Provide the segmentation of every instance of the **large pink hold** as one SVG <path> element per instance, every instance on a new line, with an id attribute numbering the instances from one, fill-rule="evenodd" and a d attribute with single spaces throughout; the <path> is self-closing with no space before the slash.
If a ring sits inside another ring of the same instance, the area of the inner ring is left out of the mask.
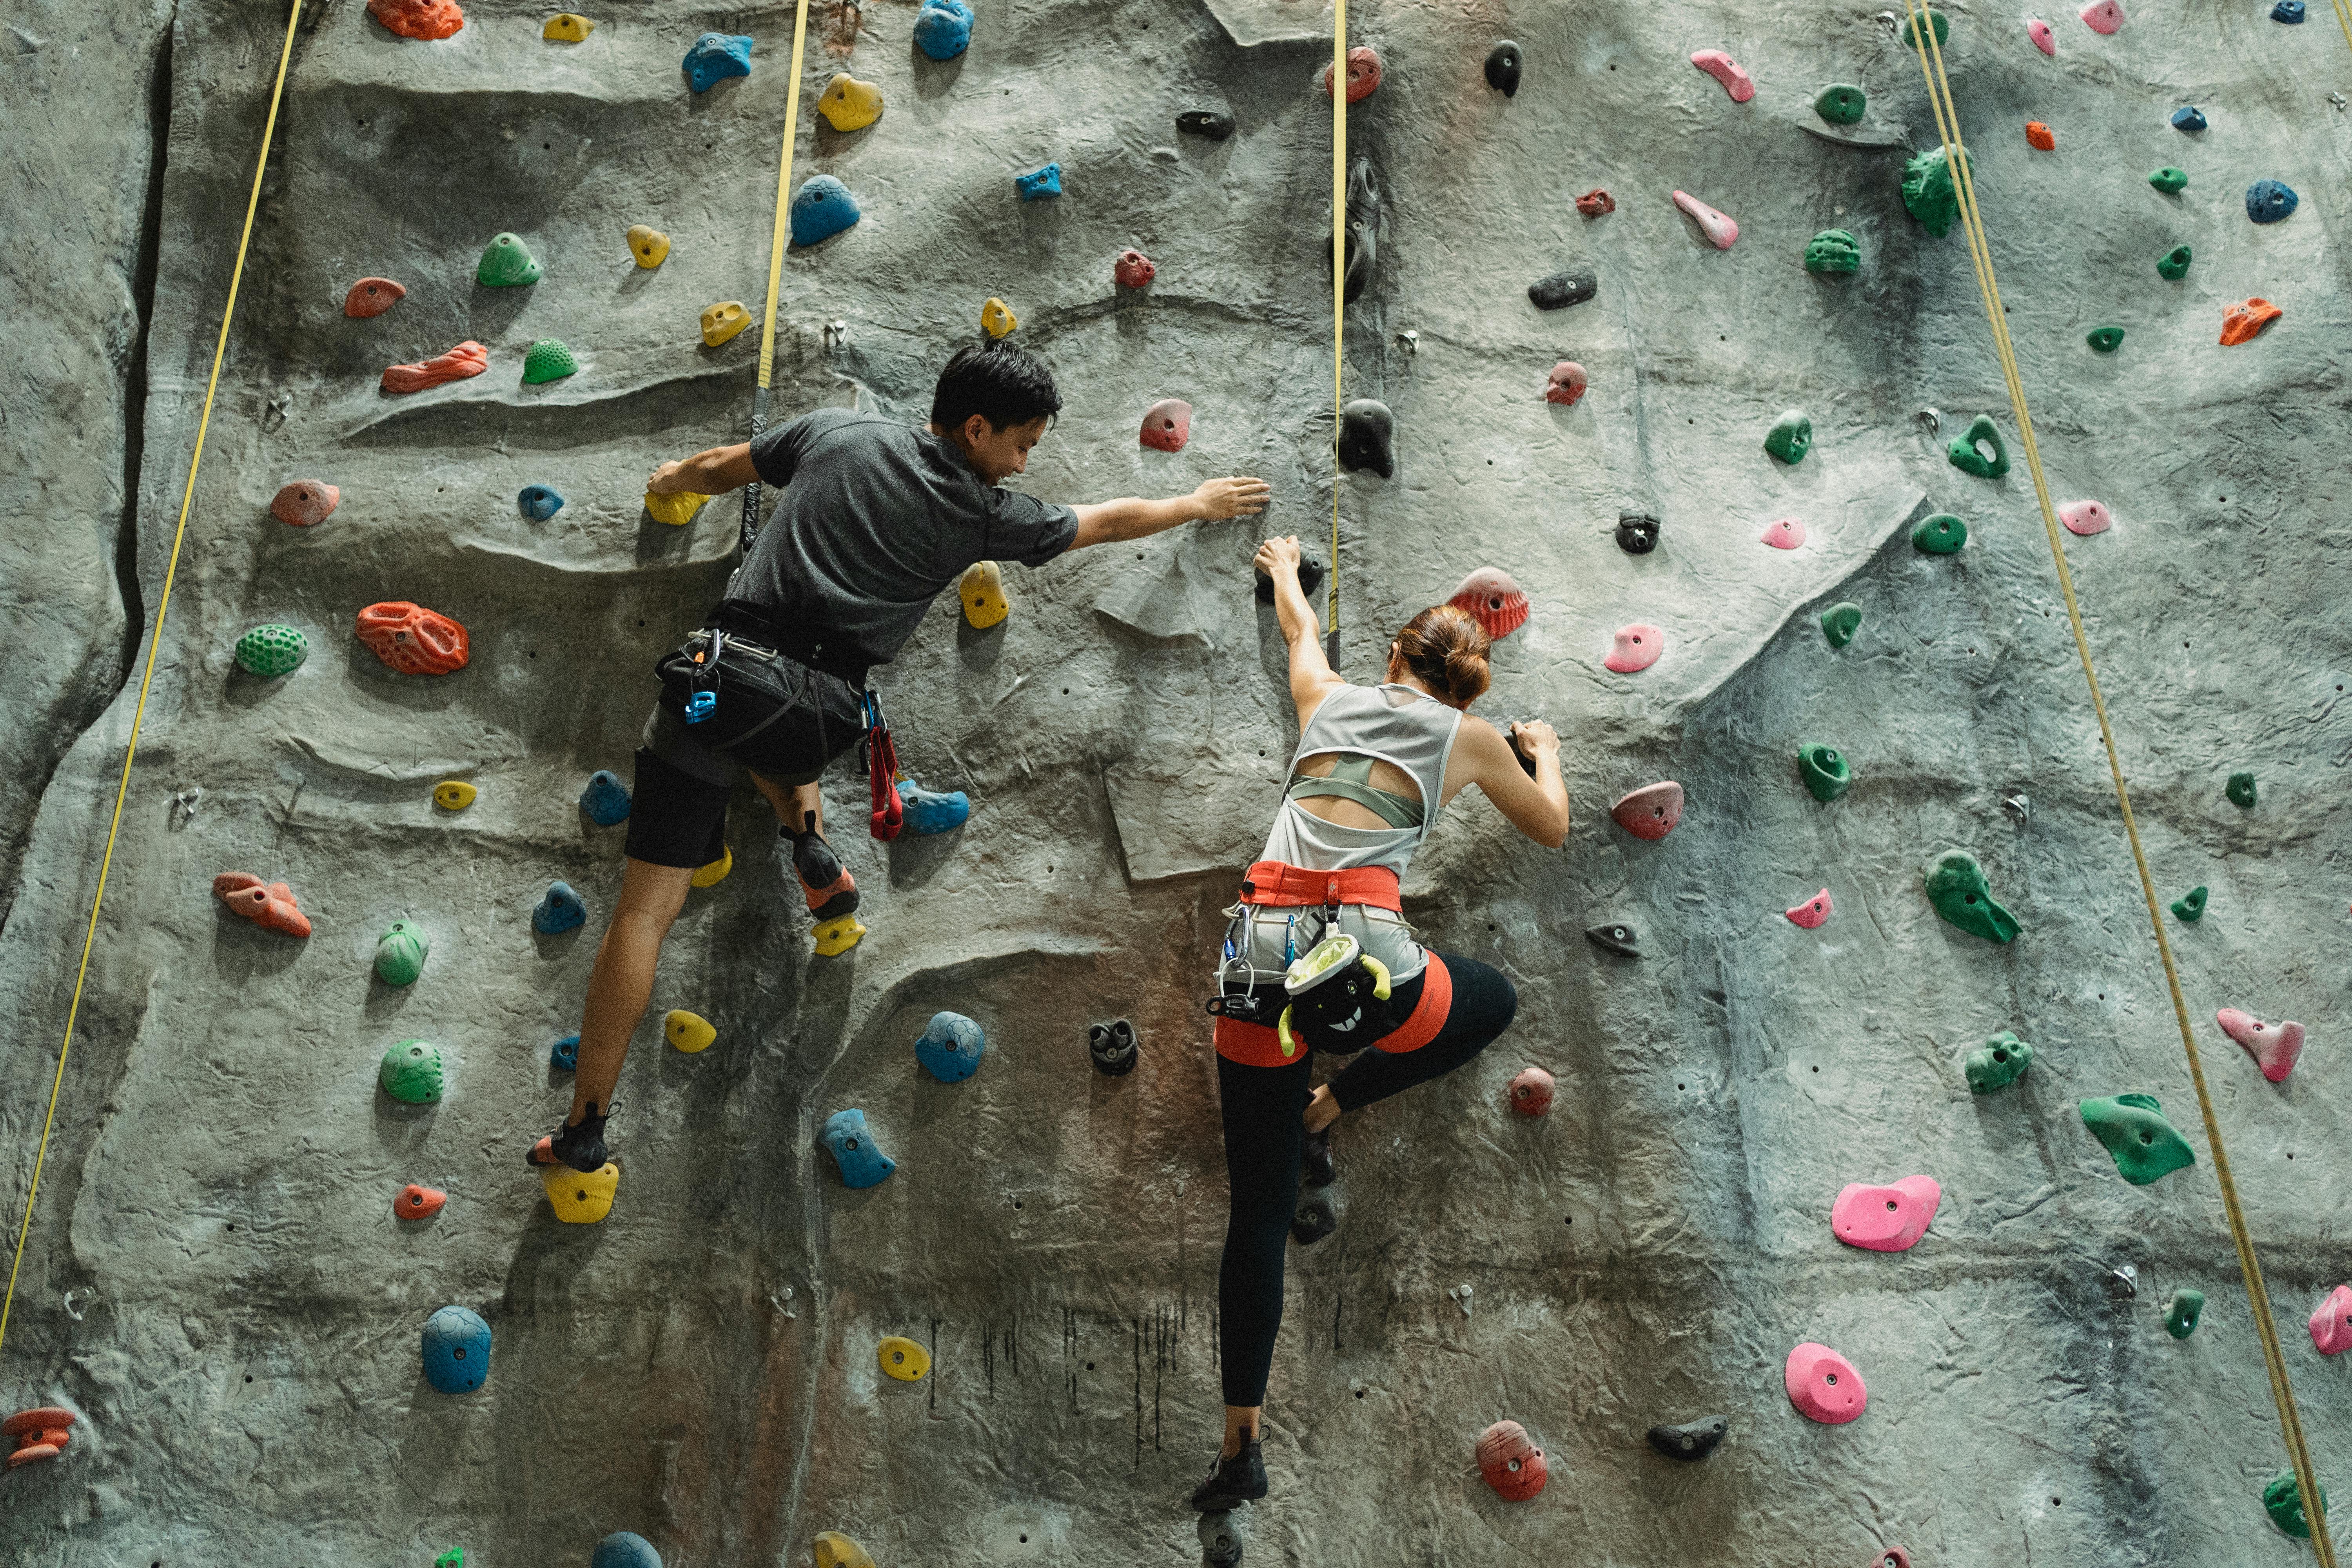
<path id="1" fill-rule="evenodd" d="M 2282 1082 L 2294 1071 L 2305 1042 L 2305 1029 L 2301 1023 L 2286 1021 L 2273 1026 L 2241 1010 L 2223 1007 L 2216 1015 L 2221 1028 L 2257 1060 L 2263 1076 L 2273 1083 Z"/>
<path id="2" fill-rule="evenodd" d="M 487 349 L 480 342 L 468 340 L 442 354 L 422 363 L 390 366 L 383 374 L 380 384 L 385 392 L 412 393 L 456 380 L 479 375 L 488 369 Z"/>
<path id="3" fill-rule="evenodd" d="M 1493 640 L 1506 637 L 1524 625 L 1529 615 L 1529 598 L 1508 574 L 1493 567 L 1482 567 L 1466 575 L 1446 602 L 1476 619 Z"/>
<path id="4" fill-rule="evenodd" d="M 1678 824 L 1685 800 L 1684 787 L 1675 781 L 1664 781 L 1627 793 L 1612 806 L 1612 818 L 1622 828 L 1638 838 L 1654 841 L 1664 838 Z"/>
<path id="5" fill-rule="evenodd" d="M 2352 1347 L 2352 1285 L 2338 1285 L 2311 1315 L 2308 1326 L 2315 1345 L 2323 1354 L 2336 1355 Z"/>
<path id="6" fill-rule="evenodd" d="M 340 500 L 340 488 L 314 479 L 296 479 L 283 486 L 273 499 L 269 510 L 278 520 L 293 526 L 313 526 L 335 511 Z"/>
<path id="7" fill-rule="evenodd" d="M 389 31 L 404 37 L 425 40 L 445 39 L 463 28 L 463 14 L 455 0 L 368 0 L 366 11 Z"/>
<path id="8" fill-rule="evenodd" d="M 1807 528 L 1801 520 L 1789 518 L 1776 521 L 1768 525 L 1760 536 L 1761 542 L 1772 547 L 1782 550 L 1796 550 L 1807 541 Z"/>
<path id="9" fill-rule="evenodd" d="M 1180 452 L 1188 442 L 1192 405 L 1180 399 L 1170 398 L 1159 401 L 1150 406 L 1143 419 L 1139 438 L 1142 446 L 1167 452 Z"/>
<path id="10" fill-rule="evenodd" d="M 2027 26 L 2029 36 L 2035 47 L 2047 56 L 2054 57 L 2056 51 L 2053 33 L 2050 25 L 2044 20 L 2034 18 L 2028 21 Z"/>
<path id="11" fill-rule="evenodd" d="M 1697 223 L 1707 239 L 1718 249 L 1729 249 L 1739 236 L 1738 224 L 1727 215 L 1680 190 L 1672 192 L 1674 202 Z"/>
<path id="12" fill-rule="evenodd" d="M 1546 1070 L 1534 1066 L 1521 1070 L 1512 1080 L 1509 1089 L 1509 1104 L 1515 1111 L 1530 1118 L 1544 1116 L 1551 1107 L 1555 1093 L 1555 1079 Z"/>
<path id="13" fill-rule="evenodd" d="M 2085 5 L 2079 14 L 2084 23 L 2093 30 L 2103 35 L 2113 35 L 2120 29 L 2125 20 L 2123 10 L 2117 0 L 2092 0 L 2091 4 Z"/>
<path id="14" fill-rule="evenodd" d="M 1690 57 L 1692 65 L 1720 81 L 1732 101 L 1745 103 L 1754 97 L 1756 89 L 1749 75 L 1723 50 L 1706 49 L 1694 52 Z"/>
<path id="15" fill-rule="evenodd" d="M 1809 1341 L 1793 1348 L 1784 1367 L 1784 1386 L 1791 1402 L 1801 1414 L 1817 1422 L 1832 1425 L 1848 1423 L 1859 1417 L 1867 1406 L 1867 1393 L 1863 1378 L 1849 1362 L 1830 1348 Z"/>
<path id="16" fill-rule="evenodd" d="M 2090 499 L 2062 505 L 2059 509 L 2059 520 L 2064 527 L 2077 535 L 2087 536 L 2104 532 L 2113 526 L 2112 515 L 2103 503 Z"/>
<path id="17" fill-rule="evenodd" d="M 354 282 L 347 293 L 343 308 L 346 317 L 364 319 L 382 315 L 406 294 L 404 287 L 391 279 L 378 277 L 367 277 Z"/>
<path id="18" fill-rule="evenodd" d="M 1855 1247 L 1880 1251 L 1906 1251 L 1920 1239 L 1940 1205 L 1941 1187 L 1931 1176 L 1910 1175 L 1885 1187 L 1853 1183 L 1842 1190 L 1832 1205 L 1832 1232 L 1840 1241 Z"/>
<path id="19" fill-rule="evenodd" d="M 1825 888 L 1812 897 L 1784 911 L 1787 919 L 1793 924 L 1805 929 L 1816 929 L 1824 924 L 1833 912 L 1834 907 L 1830 890 Z"/>
<path id="20" fill-rule="evenodd" d="M 1544 395 L 1547 402 L 1565 406 L 1571 405 L 1578 402 L 1588 388 L 1588 376 L 1584 367 L 1576 362 L 1564 361 L 1557 363 L 1549 373 Z"/>
<path id="21" fill-rule="evenodd" d="M 1654 626 L 1635 622 L 1614 632 L 1612 652 L 1603 660 L 1606 669 L 1621 673 L 1638 672 L 1654 665 L 1664 651 L 1664 631 Z"/>

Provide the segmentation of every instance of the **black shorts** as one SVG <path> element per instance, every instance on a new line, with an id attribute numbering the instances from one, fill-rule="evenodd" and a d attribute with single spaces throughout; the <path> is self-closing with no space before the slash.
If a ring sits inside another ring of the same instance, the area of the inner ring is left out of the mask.
<path id="1" fill-rule="evenodd" d="M 702 779 L 669 763 L 650 750 L 642 747 L 635 752 L 634 786 L 625 848 L 627 858 L 666 867 L 698 868 L 721 858 L 725 852 L 725 817 L 732 786 Z"/>

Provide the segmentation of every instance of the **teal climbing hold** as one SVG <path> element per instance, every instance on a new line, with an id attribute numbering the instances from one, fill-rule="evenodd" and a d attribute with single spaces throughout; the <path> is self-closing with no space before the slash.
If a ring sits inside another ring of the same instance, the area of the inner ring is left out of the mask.
<path id="1" fill-rule="evenodd" d="M 1977 477 L 2000 478 L 2009 471 L 2010 463 L 2006 449 L 1997 427 L 1990 416 L 1979 415 L 1962 434 L 1948 444 L 1948 458 L 1951 465 Z M 1991 455 L 1989 458 L 1981 449 L 1985 444 L 1990 444 Z"/>
<path id="2" fill-rule="evenodd" d="M 719 80 L 750 75 L 754 41 L 751 36 L 730 35 L 713 31 L 699 35 L 682 58 L 682 67 L 695 93 L 706 92 Z"/>
<path id="3" fill-rule="evenodd" d="M 1830 124 L 1851 125 L 1860 121 L 1865 111 L 1867 99 L 1864 89 L 1859 86 L 1843 83 L 1833 83 L 1825 87 L 1817 97 L 1813 106 L 1820 118 Z"/>
<path id="4" fill-rule="evenodd" d="M 878 1184 L 895 1170 L 896 1163 L 875 1147 L 863 1110 L 852 1108 L 832 1114 L 822 1126 L 822 1140 L 837 1163 L 845 1187 L 862 1189 Z"/>
<path id="5" fill-rule="evenodd" d="M 2115 352 L 2120 345 L 2126 335 L 2124 327 L 2113 325 L 2104 325 L 2094 328 L 2086 336 L 2085 342 L 2094 351 L 2104 354 Z"/>
<path id="6" fill-rule="evenodd" d="M 430 938 L 418 927 L 405 921 L 394 921 L 379 941 L 373 962 L 374 973 L 385 984 L 404 987 L 417 981 L 430 951 Z"/>
<path id="7" fill-rule="evenodd" d="M 1791 410 L 1783 413 L 1768 432 L 1763 443 L 1766 451 L 1782 463 L 1791 466 L 1801 463 L 1808 453 L 1812 437 L 1812 429 L 1809 417 L 1801 411 Z"/>
<path id="8" fill-rule="evenodd" d="M 483 252 L 478 265 L 477 280 L 481 286 L 499 288 L 535 284 L 541 278 L 541 268 L 522 240 L 510 231 L 496 236 Z"/>
<path id="9" fill-rule="evenodd" d="M 2192 247 L 2184 243 L 2168 251 L 2158 259 L 2156 267 L 2159 276 L 2168 280 L 2179 280 L 2187 274 L 2193 258 Z"/>
<path id="10" fill-rule="evenodd" d="M 2169 907 L 2176 917 L 2184 921 L 2193 923 L 2201 918 L 2207 905 L 2209 889 L 2205 885 L 2199 885 L 2179 899 L 2172 901 Z"/>
<path id="11" fill-rule="evenodd" d="M 1828 644 L 1833 649 L 1843 649 L 1852 640 L 1863 621 L 1863 612 L 1860 606 L 1850 602 L 1842 602 L 1824 610 L 1820 616 L 1820 623 Z"/>
<path id="12" fill-rule="evenodd" d="M 543 935 L 554 935 L 575 929 L 584 923 L 586 916 L 583 900 L 566 883 L 559 879 L 551 883 L 546 893 L 532 912 L 532 923 L 535 931 Z"/>
<path id="13" fill-rule="evenodd" d="M 2187 173 L 2176 166 L 2166 166 L 2150 173 L 2148 182 L 2156 190 L 2168 195 L 2175 195 L 2184 189 L 2188 182 Z"/>
<path id="14" fill-rule="evenodd" d="M 1799 763 L 1801 776 L 1808 788 L 1817 800 L 1826 803 L 1834 801 L 1847 792 L 1853 781 L 1851 768 L 1845 758 L 1833 748 L 1820 743 L 1804 743 L 1799 749 Z"/>
<path id="15" fill-rule="evenodd" d="M 303 664 L 308 653 L 307 638 L 299 629 L 284 625 L 268 624 L 253 627 L 238 639 L 234 651 L 235 663 L 249 674 L 263 679 L 274 679 L 289 673 Z"/>
<path id="16" fill-rule="evenodd" d="M 522 515 L 531 521 L 543 521 L 551 518 L 566 504 L 563 496 L 550 487 L 540 483 L 524 486 L 518 495 L 518 505 Z"/>
<path id="17" fill-rule="evenodd" d="M 577 1057 L 582 1037 L 575 1033 L 559 1037 L 551 1047 L 550 1065 L 552 1069 L 570 1072 L 577 1070 Z"/>
<path id="18" fill-rule="evenodd" d="M 1948 41 L 1949 29 L 1948 20 L 1939 12 L 1927 8 L 1926 13 L 1928 19 L 1928 29 L 1938 50 Z M 1901 39 L 1906 47 L 1916 50 L 1920 46 L 1916 24 L 1915 20 L 1905 24 L 1902 29 Z"/>
<path id="19" fill-rule="evenodd" d="M 558 340 L 543 339 L 534 341 L 527 352 L 522 380 L 529 384 L 539 384 L 571 376 L 578 371 L 576 357 L 566 344 Z"/>
<path id="20" fill-rule="evenodd" d="M 663 1568 L 662 1561 L 657 1552 L 645 1538 L 632 1531 L 623 1531 L 612 1533 L 599 1542 L 593 1552 L 590 1568 Z"/>
<path id="21" fill-rule="evenodd" d="M 803 247 L 813 246 L 856 225 L 863 214 L 854 195 L 841 181 L 831 175 L 820 174 L 804 181 L 793 198 L 790 209 L 790 222 L 793 246 Z"/>
<path id="22" fill-rule="evenodd" d="M 2231 774 L 2225 785 L 2225 797 L 2233 805 L 2242 809 L 2252 809 L 2257 803 L 2258 793 L 2255 777 L 2251 772 L 2241 772 Z"/>
<path id="23" fill-rule="evenodd" d="M 2312 1531 L 2294 1470 L 2290 1468 L 2278 1474 L 2265 1486 L 2263 1496 L 2263 1504 L 2273 1521 L 2284 1533 L 2297 1539 L 2311 1539 Z M 2328 1507 L 2326 1492 L 2322 1485 L 2318 1489 L 2323 1513 Z"/>
<path id="24" fill-rule="evenodd" d="M 1958 215 L 1958 200 L 1952 169 L 1941 146 L 1906 161 L 1901 188 L 1902 200 L 1907 211 L 1934 237 L 1945 236 Z"/>
<path id="25" fill-rule="evenodd" d="M 632 812 L 632 795 L 616 774 L 609 770 L 598 770 L 593 773 L 579 798 L 579 806 L 597 826 L 610 827 L 626 820 Z"/>
<path id="26" fill-rule="evenodd" d="M 380 1061 L 379 1084 L 389 1096 L 404 1102 L 419 1104 L 438 1101 L 445 1088 L 445 1068 L 439 1047 L 425 1040 L 403 1040 L 387 1048 Z"/>
<path id="27" fill-rule="evenodd" d="M 976 1073 L 986 1046 L 984 1030 L 977 1021 L 955 1012 L 942 1011 L 935 1014 L 914 1047 L 918 1060 L 933 1077 L 944 1083 L 961 1082 Z"/>
<path id="28" fill-rule="evenodd" d="M 2194 1152 L 2163 1115 L 2158 1099 L 2142 1093 L 2126 1093 L 2111 1097 L 2083 1100 L 2078 1108 L 2084 1124 L 2108 1150 L 2125 1181 L 2136 1185 L 2148 1185 L 2172 1171 L 2196 1164 Z"/>
<path id="29" fill-rule="evenodd" d="M 925 0 L 919 9 L 912 31 L 914 41 L 924 55 L 933 61 L 946 61 L 962 54 L 969 46 L 975 13 L 964 0 Z"/>
<path id="30" fill-rule="evenodd" d="M 2167 1332 L 2176 1340 L 2184 1340 L 2193 1334 L 2198 1325 L 2206 1300 L 2200 1291 L 2184 1288 L 2176 1290 L 2171 1297 L 2164 1321 Z"/>
<path id="31" fill-rule="evenodd" d="M 424 1373 L 433 1388 L 441 1393 L 455 1394 L 477 1390 L 488 1375 L 492 1335 L 488 1323 L 477 1313 L 463 1306 L 449 1305 L 436 1310 L 426 1321 L 420 1339 Z"/>
<path id="32" fill-rule="evenodd" d="M 1926 892 L 1937 915 L 1956 928 L 1996 942 L 2006 943 L 2018 936 L 2021 927 L 2012 915 L 1991 897 L 1987 879 L 1979 862 L 1966 852 L 1955 849 L 1943 852 L 1927 862 L 1925 877 Z"/>
<path id="33" fill-rule="evenodd" d="M 1026 202 L 1059 197 L 1062 193 L 1061 168 L 1058 163 L 1048 163 L 1035 171 L 1013 176 L 1016 191 L 1021 200 Z"/>
<path id="34" fill-rule="evenodd" d="M 1964 1074 L 1972 1094 L 1987 1094 L 2011 1084 L 2026 1071 L 2034 1058 L 2033 1048 L 2012 1032 L 2005 1031 L 1993 1037 L 1969 1054 L 1964 1064 Z"/>
<path id="35" fill-rule="evenodd" d="M 1822 275 L 1855 273 L 1862 263 L 1858 240 L 1850 231 L 1833 228 L 1820 231 L 1807 243 L 1803 255 L 1804 265 L 1809 271 Z"/>
<path id="36" fill-rule="evenodd" d="M 1936 514 L 1924 519 L 1914 529 L 1911 537 L 1914 547 L 1924 552 L 1938 554 L 1955 554 L 1966 544 L 1969 531 L 1963 520 L 1952 514 Z"/>

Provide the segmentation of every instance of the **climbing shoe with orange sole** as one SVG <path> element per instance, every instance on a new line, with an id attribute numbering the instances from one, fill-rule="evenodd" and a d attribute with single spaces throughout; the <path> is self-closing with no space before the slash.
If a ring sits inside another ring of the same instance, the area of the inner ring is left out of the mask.
<path id="1" fill-rule="evenodd" d="M 867 930 L 855 916 L 859 903 L 855 881 L 820 835 L 812 831 L 790 836 L 793 840 L 793 861 L 814 921 L 812 935 L 818 954 L 831 957 L 854 947 Z"/>

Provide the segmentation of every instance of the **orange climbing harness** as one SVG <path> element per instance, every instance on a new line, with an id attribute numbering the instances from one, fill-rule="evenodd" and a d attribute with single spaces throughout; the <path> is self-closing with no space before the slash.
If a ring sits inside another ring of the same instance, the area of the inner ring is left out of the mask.
<path id="1" fill-rule="evenodd" d="M 2282 1431 L 2312 1532 L 2311 1542 L 2320 1568 L 2335 1568 L 2335 1556 L 2317 1486 L 2265 1289 L 2230 1166 L 2145 850 L 2138 835 L 2109 716 L 2103 699 L 2009 333 L 1941 51 L 1921 0 L 1905 0 L 1909 37 L 1918 53 L 1948 164 L 1953 172 L 1959 212 L 1982 300 L 2019 431 L 2021 448 L 2032 476 L 2060 587 L 2095 713 L 2124 827 L 2138 876 L 2205 1130 L 2226 1216 L 2240 1261 Z M 2346 0 L 2335 0 L 2352 42 L 2352 17 L 2346 16 Z"/>
<path id="2" fill-rule="evenodd" d="M 767 292 L 751 433 L 755 440 L 765 428 L 768 400 L 772 380 L 775 327 L 787 225 L 809 0 L 797 0 L 787 98 L 772 226 Z M 746 487 L 738 539 L 740 547 L 747 552 L 759 526 L 761 485 L 756 476 Z"/>
<path id="3" fill-rule="evenodd" d="M 1327 662 L 1336 671 L 1339 668 L 1339 515 L 1341 477 L 1338 444 L 1341 421 L 1346 262 L 1345 241 L 1347 121 L 1349 104 L 1347 58 L 1347 0 L 1333 0 L 1335 16 L 1334 53 L 1328 93 L 1333 107 L 1332 223 L 1332 270 L 1334 340 L 1334 368 L 1332 509 L 1328 595 Z"/>
<path id="4" fill-rule="evenodd" d="M 0 1295 L 0 1346 L 5 1339 L 82 996 L 143 719 L 193 502 L 194 489 L 274 132 L 303 0 L 292 0 L 262 139 L 177 521 L 155 616 L 89 919 L 41 1136 L 28 1186 L 5 1297 Z"/>

